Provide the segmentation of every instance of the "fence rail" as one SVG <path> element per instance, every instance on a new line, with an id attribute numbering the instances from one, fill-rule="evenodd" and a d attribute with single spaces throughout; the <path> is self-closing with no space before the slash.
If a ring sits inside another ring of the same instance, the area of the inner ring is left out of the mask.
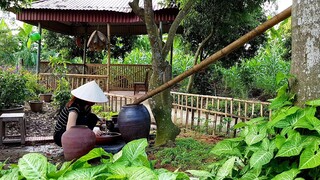
<path id="1" fill-rule="evenodd" d="M 122 106 L 128 104 L 132 104 L 136 98 L 134 97 L 130 97 L 123 95 L 114 94 L 110 93 L 105 93 L 109 101 L 103 104 L 104 110 L 105 111 L 119 112 Z"/>
<path id="2" fill-rule="evenodd" d="M 67 76 L 71 76 L 75 77 L 79 83 L 75 83 L 74 87 L 81 82 L 86 82 L 87 76 L 88 78 L 97 77 L 101 80 L 105 79 L 105 87 L 109 88 L 108 90 L 117 91 L 132 91 L 134 82 L 140 82 L 144 81 L 146 74 L 146 70 L 151 69 L 151 65 L 139 65 L 117 64 L 110 64 L 110 77 L 107 76 L 107 64 L 67 64 L 68 73 Z M 40 75 L 43 81 L 45 81 L 48 87 L 53 88 L 51 87 L 56 87 L 56 80 L 55 82 L 56 77 L 53 73 L 53 69 L 49 64 L 49 62 L 41 62 L 40 69 Z M 108 89 L 103 89 L 106 91 Z M 85 74 L 81 73 L 85 72 Z M 108 82 L 109 79 L 109 85 Z"/>
<path id="3" fill-rule="evenodd" d="M 106 91 L 107 89 L 107 80 L 108 76 L 104 75 L 92 75 L 74 74 L 66 74 L 65 77 L 69 83 L 71 89 L 74 89 L 90 81 L 95 80 L 102 90 Z M 53 73 L 39 73 L 40 82 L 46 85 L 46 87 L 53 90 L 57 88 L 57 83 L 60 78 L 61 80 L 61 76 L 52 74 Z"/>
<path id="4" fill-rule="evenodd" d="M 173 105 L 172 119 L 174 123 L 189 129 L 191 129 L 205 132 L 209 134 L 233 136 L 236 136 L 236 131 L 234 131 L 232 127 L 240 121 L 244 122 L 257 117 L 267 117 L 271 116 L 271 112 L 268 108 L 269 103 L 265 102 L 244 100 L 224 97 L 211 96 L 203 95 L 191 94 L 175 92 L 171 92 L 174 100 L 172 105 Z M 230 132 L 233 131 L 233 134 Z"/>

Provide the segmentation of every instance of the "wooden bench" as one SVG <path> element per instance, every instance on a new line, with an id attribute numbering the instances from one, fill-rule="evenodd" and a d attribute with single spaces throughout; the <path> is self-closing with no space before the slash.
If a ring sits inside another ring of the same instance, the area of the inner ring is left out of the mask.
<path id="1" fill-rule="evenodd" d="M 146 71 L 145 81 L 143 82 L 133 82 L 134 90 L 134 95 L 137 93 L 139 93 L 139 90 L 142 89 L 146 92 L 148 91 L 148 88 L 149 84 L 148 86 L 149 78 L 149 70 Z"/>
<path id="2" fill-rule="evenodd" d="M 0 145 L 2 145 L 4 143 L 18 143 L 25 144 L 26 133 L 25 118 L 25 113 L 3 113 L 0 117 Z M 7 136 L 6 133 L 6 123 L 8 122 L 13 122 L 17 123 L 20 129 L 20 136 Z"/>

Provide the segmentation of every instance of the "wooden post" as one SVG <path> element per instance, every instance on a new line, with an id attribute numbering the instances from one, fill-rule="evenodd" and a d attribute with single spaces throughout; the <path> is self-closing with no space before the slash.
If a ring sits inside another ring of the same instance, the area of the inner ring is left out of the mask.
<path id="1" fill-rule="evenodd" d="M 285 19 L 291 16 L 291 7 L 288 8 L 272 18 L 241 37 L 227 46 L 220 50 L 204 60 L 200 63 L 194 66 L 188 70 L 162 85 L 152 90 L 147 92 L 148 93 L 144 95 L 133 102 L 133 104 L 138 104 L 151 97 L 159 93 L 176 84 L 191 75 L 205 68 L 211 64 L 242 46 L 246 43 L 264 32 Z"/>
<path id="2" fill-rule="evenodd" d="M 107 30 L 108 46 L 108 57 L 107 70 L 107 74 L 108 78 L 107 79 L 107 89 L 106 89 L 108 93 L 110 90 L 110 80 L 111 76 L 110 78 L 111 73 L 110 72 L 111 56 L 111 52 L 110 39 L 111 39 L 110 34 L 110 25 L 108 22 L 107 26 Z"/>
<path id="3" fill-rule="evenodd" d="M 87 26 L 85 29 L 84 41 L 83 50 L 83 74 L 86 74 L 86 58 L 87 44 L 87 37 L 88 39 L 87 34 Z"/>
<path id="4" fill-rule="evenodd" d="M 40 65 L 41 59 L 40 61 L 41 49 L 41 38 L 40 38 L 38 42 L 37 58 L 36 69 L 36 74 L 38 75 L 40 72 Z M 38 24 L 38 29 L 40 36 L 42 36 L 42 29 L 40 21 Z"/>

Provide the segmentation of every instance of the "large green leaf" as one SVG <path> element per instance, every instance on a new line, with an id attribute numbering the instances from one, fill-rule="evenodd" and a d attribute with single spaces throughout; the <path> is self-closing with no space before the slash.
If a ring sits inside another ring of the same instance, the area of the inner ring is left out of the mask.
<path id="1" fill-rule="evenodd" d="M 309 146 L 304 150 L 300 156 L 299 169 L 307 169 L 316 167 L 320 165 L 320 154 L 319 149 L 315 150 L 314 148 Z"/>
<path id="2" fill-rule="evenodd" d="M 158 178 L 156 174 L 150 169 L 146 167 L 140 166 L 142 167 L 128 167 L 126 170 L 128 179 L 131 180 L 157 180 Z"/>
<path id="3" fill-rule="evenodd" d="M 210 179 L 208 178 L 213 177 L 213 174 L 207 171 L 199 170 L 189 170 L 185 171 L 191 174 L 196 177 L 200 177 L 201 179 L 205 178 L 203 179 Z"/>
<path id="4" fill-rule="evenodd" d="M 276 145 L 276 146 L 279 150 L 285 142 L 286 140 L 286 138 L 284 136 L 280 135 L 276 135 L 275 141 Z"/>
<path id="5" fill-rule="evenodd" d="M 80 168 L 84 166 L 88 166 L 87 162 L 90 160 L 100 157 L 105 156 L 111 157 L 109 158 L 112 159 L 112 155 L 111 153 L 107 153 L 103 148 L 95 148 L 90 151 L 90 152 L 76 160 L 71 166 L 72 169 L 76 169 Z"/>
<path id="6" fill-rule="evenodd" d="M 261 172 L 261 169 L 259 168 L 254 168 L 256 169 L 251 170 L 243 175 L 240 179 L 241 180 L 259 180 L 259 176 Z"/>
<path id="7" fill-rule="evenodd" d="M 236 157 L 231 157 L 233 158 L 228 159 L 219 169 L 217 173 L 216 178 L 217 180 L 221 180 L 225 178 L 229 175 L 231 175 L 234 164 Z"/>
<path id="8" fill-rule="evenodd" d="M 23 176 L 28 179 L 48 179 L 46 178 L 47 168 L 47 158 L 41 154 L 37 153 L 28 153 L 21 158 L 19 159 L 18 164 L 20 171 Z"/>
<path id="9" fill-rule="evenodd" d="M 11 169 L 3 175 L 0 179 L 1 180 L 15 180 L 19 179 L 19 168 L 15 168 Z M 0 176 L 2 173 L 1 171 Z"/>
<path id="10" fill-rule="evenodd" d="M 122 152 L 122 156 L 126 157 L 128 160 L 132 161 L 134 160 L 141 155 L 146 155 L 145 150 L 145 149 L 148 145 L 148 143 L 146 139 L 139 139 L 130 142 L 123 147 Z"/>
<path id="11" fill-rule="evenodd" d="M 264 165 L 270 162 L 270 161 L 273 157 L 273 153 L 269 151 L 262 150 L 255 152 L 251 157 L 249 163 L 250 161 L 250 168 L 260 168 Z"/>
<path id="12" fill-rule="evenodd" d="M 320 99 L 316 99 L 318 100 L 314 100 L 308 101 L 305 103 L 306 105 L 315 106 L 315 107 L 320 106 Z"/>
<path id="13" fill-rule="evenodd" d="M 287 119 L 285 118 L 291 115 L 296 113 L 300 108 L 295 106 L 293 107 L 291 107 L 287 110 L 282 111 L 273 118 L 272 119 L 268 124 L 268 126 L 269 128 L 274 126 L 281 121 Z"/>
<path id="14" fill-rule="evenodd" d="M 241 155 L 241 153 L 239 149 L 235 147 L 235 143 L 236 144 L 238 143 L 228 141 L 226 140 L 218 142 L 210 152 L 214 154 L 219 156 L 224 155 L 235 155 L 240 157 Z"/>
<path id="15" fill-rule="evenodd" d="M 276 157 L 289 157 L 299 155 L 303 147 L 301 140 L 301 137 L 299 133 L 296 133 L 291 137 L 282 145 L 277 154 Z"/>
<path id="16" fill-rule="evenodd" d="M 271 179 L 274 180 L 294 180 L 296 176 L 300 173 L 300 170 L 298 169 L 290 169 L 290 170 L 283 172 L 282 173 L 277 175 L 273 178 Z"/>
<path id="17" fill-rule="evenodd" d="M 107 164 L 102 164 L 100 165 L 88 168 L 79 168 L 69 172 L 65 174 L 61 177 L 58 179 L 65 180 L 93 180 L 98 178 L 99 177 L 103 177 L 105 178 L 111 175 L 107 170 L 108 166 Z"/>
<path id="18" fill-rule="evenodd" d="M 266 133 L 262 133 L 264 134 L 249 134 L 249 135 L 245 137 L 245 142 L 248 143 L 246 144 L 250 146 L 257 143 L 261 141 L 266 137 Z"/>

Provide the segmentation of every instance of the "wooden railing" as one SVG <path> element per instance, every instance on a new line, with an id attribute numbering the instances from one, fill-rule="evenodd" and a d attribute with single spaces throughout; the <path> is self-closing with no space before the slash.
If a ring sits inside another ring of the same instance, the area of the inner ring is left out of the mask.
<path id="1" fill-rule="evenodd" d="M 71 89 L 74 89 L 90 81 L 95 80 L 102 90 L 106 91 L 107 89 L 107 80 L 108 76 L 104 75 L 92 75 L 74 74 L 66 74 L 65 77 L 69 83 Z M 43 84 L 45 84 L 48 89 L 52 89 L 53 90 L 57 88 L 57 80 L 61 79 L 61 76 L 52 74 L 53 73 L 39 73 L 40 82 Z"/>
<path id="2" fill-rule="evenodd" d="M 73 74 L 82 74 L 84 71 L 84 65 L 82 64 L 74 64 L 68 63 L 66 64 L 68 71 L 68 73 Z M 40 66 L 40 73 L 53 73 L 53 70 L 48 61 L 41 61 Z"/>
<path id="3" fill-rule="evenodd" d="M 103 104 L 104 110 L 105 111 L 119 112 L 122 106 L 128 104 L 132 104 L 133 102 L 136 98 L 132 97 L 130 97 L 122 95 L 107 93 L 104 94 L 108 97 L 108 102 L 107 102 Z"/>
<path id="4" fill-rule="evenodd" d="M 222 97 L 211 96 L 192 94 L 183 93 L 175 92 L 171 92 L 174 100 L 173 103 L 173 116 L 172 118 L 174 123 L 189 129 L 197 130 L 211 134 L 219 135 L 236 136 L 236 131 L 234 131 L 232 127 L 239 122 L 242 121 L 244 122 L 256 117 L 268 117 L 271 115 L 271 111 L 268 108 L 269 103 L 265 102 L 256 101 L 252 101 L 237 99 Z M 233 131 L 233 134 L 230 133 Z"/>
<path id="5" fill-rule="evenodd" d="M 109 85 L 108 83 L 109 90 L 116 91 L 133 91 L 133 82 L 139 82 L 144 81 L 146 74 L 146 70 L 151 69 L 151 65 L 138 65 L 116 64 L 110 64 L 110 72 Z M 77 77 L 83 77 L 84 79 L 80 82 L 87 82 L 84 80 L 85 76 L 102 77 L 106 77 L 108 73 L 107 72 L 107 64 L 67 64 L 68 72 L 71 76 L 80 75 Z M 55 77 L 49 77 L 52 72 L 52 69 L 48 62 L 41 62 L 41 74 L 46 74 L 45 77 L 49 79 L 53 79 Z M 54 83 L 47 86 L 56 87 Z M 44 81 L 55 82 L 56 81 L 46 80 Z M 86 72 L 86 75 L 81 73 Z M 54 76 L 53 74 L 50 76 Z"/>

